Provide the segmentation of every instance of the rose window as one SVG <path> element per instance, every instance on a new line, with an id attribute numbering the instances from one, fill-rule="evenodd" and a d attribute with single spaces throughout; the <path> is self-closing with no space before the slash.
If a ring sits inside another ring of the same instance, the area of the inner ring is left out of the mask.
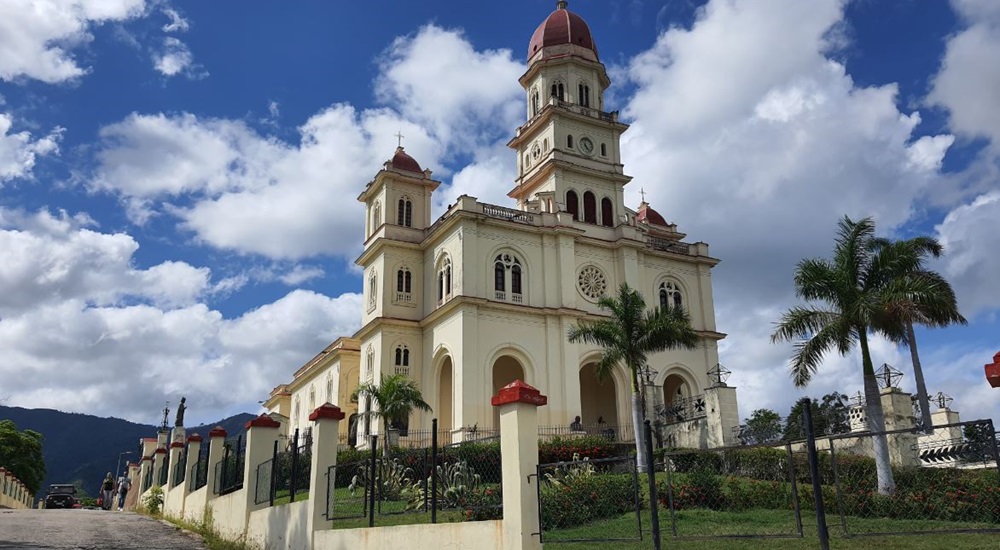
<path id="1" fill-rule="evenodd" d="M 607 280 L 603 272 L 595 266 L 589 265 L 580 270 L 578 277 L 578 289 L 584 296 L 591 300 L 597 300 L 606 294 L 607 286 Z"/>

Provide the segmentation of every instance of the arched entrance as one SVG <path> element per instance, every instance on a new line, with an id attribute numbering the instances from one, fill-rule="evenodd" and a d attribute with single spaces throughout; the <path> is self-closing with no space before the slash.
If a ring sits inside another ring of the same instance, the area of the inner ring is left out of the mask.
<path id="1" fill-rule="evenodd" d="M 512 382 L 519 379 L 524 380 L 525 376 L 523 367 L 519 361 L 513 357 L 508 355 L 503 355 L 494 362 L 492 371 L 493 387 L 492 395 L 497 395 L 500 389 Z M 499 430 L 499 407 L 492 407 L 494 410 L 494 429 Z"/>
<path id="2" fill-rule="evenodd" d="M 438 414 L 438 429 L 442 432 L 452 430 L 453 408 L 453 366 L 451 356 L 444 358 L 440 371 L 438 389 L 438 405 L 435 409 Z"/>
<path id="3" fill-rule="evenodd" d="M 685 420 L 684 416 L 676 414 L 683 409 L 678 407 L 684 399 L 691 397 L 691 387 L 684 378 L 676 374 L 670 374 L 664 380 L 663 387 L 664 407 L 667 412 L 665 420 L 668 423 L 677 422 Z"/>
<path id="4" fill-rule="evenodd" d="M 595 426 L 602 423 L 614 425 L 618 424 L 618 414 L 616 385 L 613 377 L 609 376 L 603 380 L 597 380 L 595 363 L 588 363 L 581 368 L 579 372 L 581 409 L 581 421 L 584 426 Z"/>

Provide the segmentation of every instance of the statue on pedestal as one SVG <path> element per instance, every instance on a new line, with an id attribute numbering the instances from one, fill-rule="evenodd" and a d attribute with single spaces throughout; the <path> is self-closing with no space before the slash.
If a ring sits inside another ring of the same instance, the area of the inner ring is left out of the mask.
<path id="1" fill-rule="evenodd" d="M 185 406 L 186 398 L 182 397 L 178 406 L 177 409 L 175 421 L 175 427 L 183 427 L 184 413 L 186 409 L 186 404 Z"/>

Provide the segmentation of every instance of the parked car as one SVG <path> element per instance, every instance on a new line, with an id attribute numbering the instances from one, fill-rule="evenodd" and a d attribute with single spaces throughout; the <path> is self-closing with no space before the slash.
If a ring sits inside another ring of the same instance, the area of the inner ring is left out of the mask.
<path id="1" fill-rule="evenodd" d="M 54 484 L 49 487 L 45 500 L 45 509 L 62 508 L 73 508 L 78 506 L 76 495 L 76 486 L 69 484 Z"/>

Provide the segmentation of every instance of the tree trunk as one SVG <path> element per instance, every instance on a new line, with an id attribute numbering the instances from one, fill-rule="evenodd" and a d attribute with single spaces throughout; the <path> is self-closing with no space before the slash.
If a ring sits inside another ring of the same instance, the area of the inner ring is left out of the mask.
<path id="1" fill-rule="evenodd" d="M 638 391 L 633 391 L 632 396 L 632 419 L 637 455 L 637 471 L 642 472 L 646 472 L 647 458 L 645 452 L 644 440 L 642 427 L 643 423 L 641 404 L 641 398 Z"/>
<path id="2" fill-rule="evenodd" d="M 861 326 L 858 331 L 863 363 L 864 383 L 864 389 L 869 430 L 877 435 L 872 436 L 873 448 L 877 474 L 878 492 L 883 495 L 892 495 L 895 489 L 887 438 L 884 433 L 885 429 L 884 415 L 880 395 L 868 346 L 866 328 Z"/>
<path id="3" fill-rule="evenodd" d="M 910 350 L 912 365 L 916 383 L 917 395 L 919 404 L 921 411 L 921 420 L 924 433 L 933 433 L 933 428 L 929 406 L 929 397 L 927 391 L 920 361 L 912 322 L 908 320 L 906 324 L 907 338 Z"/>

